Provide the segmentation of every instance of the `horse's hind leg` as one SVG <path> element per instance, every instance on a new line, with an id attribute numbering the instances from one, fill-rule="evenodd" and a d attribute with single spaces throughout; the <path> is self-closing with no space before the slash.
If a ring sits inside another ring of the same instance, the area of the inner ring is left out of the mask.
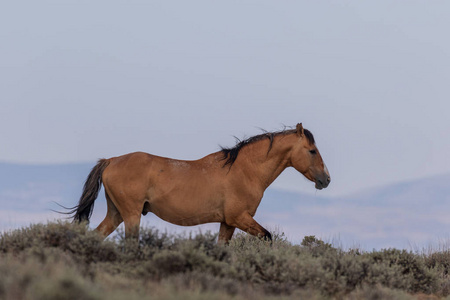
<path id="1" fill-rule="evenodd" d="M 105 238 L 113 232 L 122 222 L 123 221 L 121 216 L 119 212 L 107 193 L 105 193 L 105 195 L 107 202 L 107 213 L 104 219 L 99 225 L 96 229 L 96 231 L 100 233 Z"/>
<path id="2" fill-rule="evenodd" d="M 223 243 L 228 244 L 236 228 L 228 225 L 224 222 L 220 224 L 220 227 L 218 241 L 219 243 Z"/>
<path id="3" fill-rule="evenodd" d="M 120 217 L 120 221 L 124 221 L 125 231 L 125 237 L 128 242 L 135 241 L 137 246 L 139 235 L 139 230 L 140 224 L 141 214 L 143 210 L 143 205 L 138 204 L 142 201 L 133 201 L 127 200 L 126 196 L 116 197 L 112 193 L 111 199 Z M 135 244 L 133 243 L 126 243 L 129 244 Z"/>
<path id="4" fill-rule="evenodd" d="M 139 239 L 139 234 L 140 224 L 141 214 L 139 211 L 138 213 L 125 216 L 124 215 L 125 235 L 126 239 L 130 239 L 137 240 Z"/>

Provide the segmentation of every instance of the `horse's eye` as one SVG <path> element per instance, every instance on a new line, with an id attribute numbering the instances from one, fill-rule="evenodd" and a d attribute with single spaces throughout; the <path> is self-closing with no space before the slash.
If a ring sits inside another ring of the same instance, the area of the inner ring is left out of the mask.
<path id="1" fill-rule="evenodd" d="M 309 152 L 314 155 L 315 154 L 317 153 L 316 150 L 310 150 Z"/>

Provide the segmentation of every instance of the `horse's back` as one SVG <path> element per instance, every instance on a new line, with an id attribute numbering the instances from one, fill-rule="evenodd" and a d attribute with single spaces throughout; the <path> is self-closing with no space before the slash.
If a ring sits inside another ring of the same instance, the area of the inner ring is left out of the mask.
<path id="1" fill-rule="evenodd" d="M 220 221 L 223 217 L 219 212 L 223 199 L 219 185 L 221 181 L 217 179 L 217 170 L 212 162 L 212 157 L 195 161 L 187 161 L 161 157 L 141 152 L 136 152 L 117 157 L 111 158 L 110 163 L 103 175 L 105 188 L 112 196 L 114 202 L 120 206 L 122 202 L 133 203 L 132 209 L 143 210 L 145 204 L 145 212 L 150 211 L 156 214 L 163 219 L 176 224 L 185 225 L 195 225 L 203 222 Z"/>
<path id="2" fill-rule="evenodd" d="M 165 193 L 167 189 L 172 189 L 173 185 L 182 186 L 190 186 L 191 188 L 198 185 L 204 186 L 204 179 L 210 181 L 216 175 L 217 171 L 211 163 L 211 159 L 191 161 L 180 160 L 162 157 L 143 152 L 135 152 L 111 158 L 109 165 L 105 170 L 103 174 L 103 181 L 105 185 L 118 187 L 123 185 L 139 187 L 146 190 L 154 189 L 159 190 L 159 193 Z"/>
<path id="3" fill-rule="evenodd" d="M 155 156 L 147 153 L 141 152 L 136 152 L 110 158 L 110 162 L 108 168 L 106 168 L 104 173 L 104 177 L 113 176 L 120 172 L 120 176 L 126 176 L 127 171 L 133 174 L 140 173 L 146 169 L 151 165 L 154 160 Z"/>

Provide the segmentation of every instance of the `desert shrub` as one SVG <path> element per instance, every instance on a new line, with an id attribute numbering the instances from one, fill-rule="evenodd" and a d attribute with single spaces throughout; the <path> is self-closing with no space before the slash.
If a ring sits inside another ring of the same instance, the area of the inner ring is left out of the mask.
<path id="1" fill-rule="evenodd" d="M 400 287 L 403 288 L 410 292 L 416 293 L 418 292 L 429 293 L 436 292 L 438 281 L 438 275 L 435 269 L 427 267 L 424 260 L 421 256 L 405 250 L 388 249 L 372 253 L 371 256 L 375 263 L 383 263 L 388 265 L 392 269 L 397 269 L 399 276 L 408 281 L 408 287 L 404 286 Z"/>
<path id="2" fill-rule="evenodd" d="M 428 255 L 423 256 L 426 266 L 426 267 L 431 268 L 437 268 L 442 274 L 443 275 L 449 275 L 450 273 L 450 251 L 448 250 L 444 250 L 440 252 L 433 252 L 433 251 Z"/>
<path id="3" fill-rule="evenodd" d="M 176 299 L 183 295 L 187 299 L 207 299 L 206 295 L 220 299 L 239 298 L 244 299 L 253 298 L 272 299 L 291 298 L 326 299 L 330 298 L 349 299 L 408 299 L 408 293 L 434 294 L 445 297 L 449 295 L 450 287 L 448 253 L 443 251 L 427 254 L 416 254 L 403 250 L 390 249 L 368 252 L 357 250 L 345 251 L 312 236 L 305 237 L 300 245 L 292 245 L 283 234 L 274 233 L 272 243 L 239 232 L 228 246 L 217 244 L 217 235 L 209 233 L 185 236 L 163 233 L 151 228 L 142 228 L 138 247 L 129 247 L 122 232 L 118 232 L 115 237 L 105 241 L 84 225 L 76 225 L 65 223 L 50 223 L 37 225 L 1 234 L 0 239 L 0 299 L 66 299 L 67 295 L 79 295 L 75 299 L 141 299 L 151 294 L 153 299 Z"/>
<path id="4" fill-rule="evenodd" d="M 0 252 L 7 253 L 18 253 L 25 250 L 34 248 L 38 249 L 45 248 L 57 248 L 71 253 L 78 258 L 88 263 L 96 261 L 112 261 L 116 259 L 118 254 L 116 247 L 112 242 L 104 242 L 102 238 L 95 232 L 89 230 L 85 224 L 75 224 L 59 222 L 58 223 L 40 224 L 36 224 L 25 228 L 3 233 L 0 239 Z"/>
<path id="5" fill-rule="evenodd" d="M 151 277 L 160 279 L 171 275 L 181 273 L 202 272 L 211 276 L 231 276 L 232 268 L 229 263 L 228 253 L 225 246 L 215 245 L 214 247 L 210 247 L 208 235 L 205 244 L 200 241 L 202 238 L 179 240 L 169 249 L 163 249 L 156 253 L 145 262 L 142 269 L 145 271 L 141 273 L 142 276 L 146 275 Z"/>
<path id="6" fill-rule="evenodd" d="M 98 289 L 80 272 L 76 263 L 71 256 L 58 249 L 46 249 L 39 252 L 35 252 L 36 248 L 17 255 L 7 254 L 2 256 L 0 260 L 0 298 L 3 299 L 66 299 L 83 299 L 87 300 L 96 299 L 101 299 Z"/>
<path id="7" fill-rule="evenodd" d="M 334 251 L 338 249 L 332 247 L 331 243 L 326 243 L 322 240 L 318 239 L 314 236 L 305 236 L 301 242 L 301 246 L 305 247 L 310 251 L 312 255 L 316 256 L 320 256 L 327 252 L 328 251 Z"/>
<path id="8" fill-rule="evenodd" d="M 233 296 L 240 295 L 250 296 L 252 294 L 253 290 L 246 285 L 233 278 L 225 277 L 212 276 L 205 272 L 201 272 L 195 271 L 193 272 L 185 273 L 167 277 L 163 281 L 164 283 L 169 284 L 180 291 L 185 290 L 198 290 L 203 292 L 206 291 L 219 291 L 226 294 Z"/>
<path id="9" fill-rule="evenodd" d="M 231 261 L 235 267 L 237 272 L 237 277 L 241 280 L 245 280 L 257 285 L 267 293 L 272 294 L 290 294 L 296 289 L 309 286 L 319 281 L 324 276 L 324 271 L 320 264 L 320 261 L 316 260 L 310 252 L 298 246 L 293 246 L 284 238 L 274 239 L 273 243 L 258 239 L 247 235 L 243 236 L 241 235 L 232 241 L 230 247 L 233 253 Z"/>
<path id="10" fill-rule="evenodd" d="M 365 285 L 358 288 L 348 294 L 345 298 L 349 300 L 358 300 L 362 299 L 369 300 L 415 300 L 419 298 L 400 290 L 392 289 L 378 285 L 373 286 L 369 285 Z"/>

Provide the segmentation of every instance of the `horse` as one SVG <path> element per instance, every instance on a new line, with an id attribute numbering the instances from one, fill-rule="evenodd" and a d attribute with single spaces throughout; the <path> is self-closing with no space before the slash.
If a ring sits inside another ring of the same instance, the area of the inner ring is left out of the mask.
<path id="1" fill-rule="evenodd" d="M 173 159 L 140 152 L 136 152 L 106 159 L 100 159 L 88 175 L 78 204 L 70 210 L 74 222 L 89 222 L 96 199 L 103 183 L 107 205 L 107 212 L 105 217 L 95 230 L 105 238 L 110 234 L 124 221 L 126 239 L 138 241 L 141 216 L 151 212 L 166 221 L 177 225 L 188 226 L 215 222 L 220 223 L 218 242 L 229 243 L 236 228 L 255 236 L 272 241 L 271 233 L 253 219 L 267 187 L 288 167 L 294 168 L 315 184 L 315 188 L 321 190 L 330 184 L 330 175 L 315 143 L 313 134 L 299 123 L 295 128 L 260 134 L 238 142 L 235 146 L 230 148 L 222 147 L 220 151 L 208 155 L 200 159 L 191 161 Z"/>

